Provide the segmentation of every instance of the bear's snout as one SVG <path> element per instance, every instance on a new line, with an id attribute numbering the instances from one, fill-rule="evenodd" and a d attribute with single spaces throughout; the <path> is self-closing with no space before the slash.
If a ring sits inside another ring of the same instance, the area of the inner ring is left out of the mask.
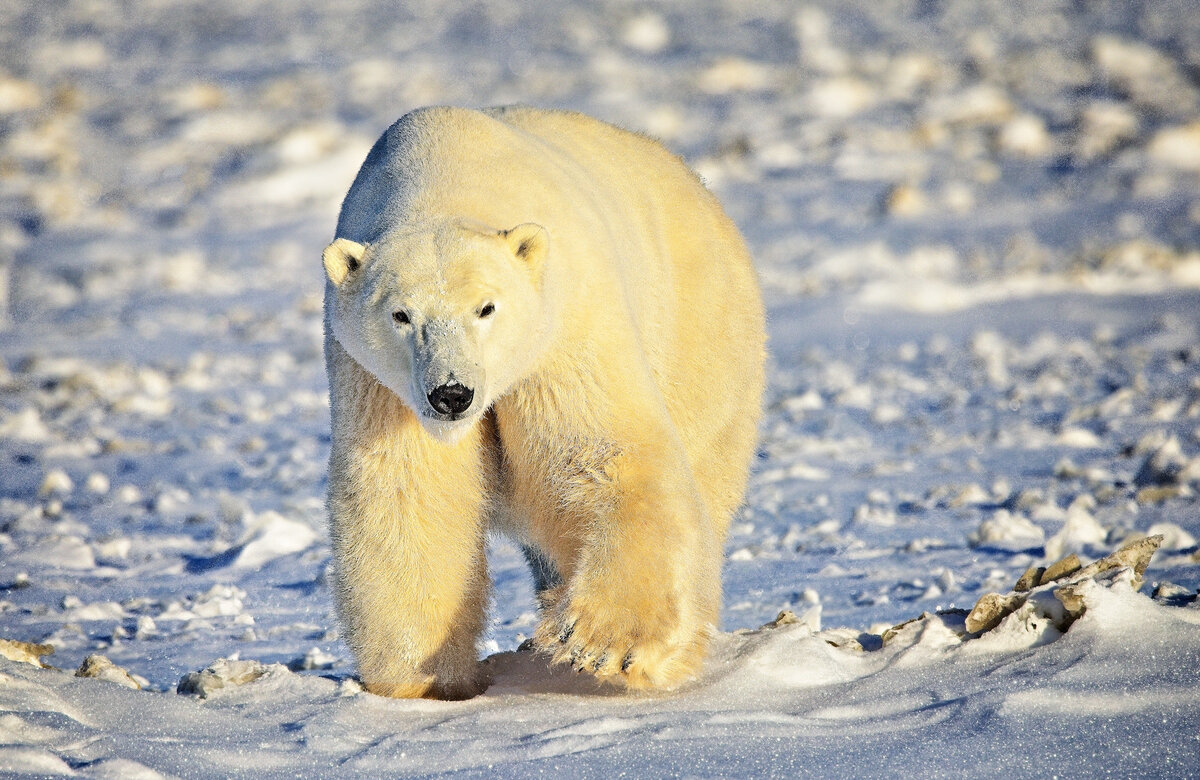
<path id="1" fill-rule="evenodd" d="M 429 393 L 427 397 L 430 404 L 435 410 L 443 414 L 455 416 L 462 414 L 470 407 L 473 399 L 473 389 L 465 386 L 455 381 L 452 381 L 437 387 Z"/>

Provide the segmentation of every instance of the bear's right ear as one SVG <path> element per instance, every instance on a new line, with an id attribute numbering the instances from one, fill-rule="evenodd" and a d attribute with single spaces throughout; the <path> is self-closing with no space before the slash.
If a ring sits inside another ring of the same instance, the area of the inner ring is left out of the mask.
<path id="1" fill-rule="evenodd" d="M 337 238 L 323 251 L 323 263 L 328 277 L 335 286 L 339 286 L 349 274 L 355 272 L 361 263 L 365 248 L 362 244 L 343 238 Z"/>

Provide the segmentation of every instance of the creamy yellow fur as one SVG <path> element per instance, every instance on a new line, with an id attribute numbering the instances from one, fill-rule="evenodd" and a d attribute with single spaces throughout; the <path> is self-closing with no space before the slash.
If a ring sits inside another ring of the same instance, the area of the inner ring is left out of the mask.
<path id="1" fill-rule="evenodd" d="M 764 317 L 751 262 L 741 237 L 716 201 L 678 159 L 652 141 L 577 114 L 520 108 L 477 111 L 440 108 L 411 113 L 384 133 L 344 202 L 336 243 L 326 250 L 326 348 L 334 419 L 329 498 L 339 613 L 368 690 L 392 696 L 464 697 L 482 690 L 475 650 L 487 598 L 484 534 L 489 526 L 510 534 L 554 564 L 563 584 L 542 594 L 543 613 L 534 643 L 556 659 L 633 687 L 669 688 L 696 675 L 718 616 L 723 538 L 731 515 L 741 501 L 755 440 L 763 379 Z M 424 396 L 446 377 L 469 377 L 477 399 L 461 419 L 435 419 Z"/>

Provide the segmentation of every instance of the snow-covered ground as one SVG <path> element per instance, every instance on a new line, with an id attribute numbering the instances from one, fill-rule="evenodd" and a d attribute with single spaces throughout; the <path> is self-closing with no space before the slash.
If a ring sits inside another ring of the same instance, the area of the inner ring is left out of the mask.
<path id="1" fill-rule="evenodd" d="M 1190 1 L 1057 3 L 1038 0 L 755 2 L 206 2 L 0 3 L 0 638 L 54 646 L 50 670 L 0 658 L 0 773 L 121 777 L 506 775 L 615 776 L 1190 776 L 1200 772 L 1200 18 Z M 499 539 L 491 549 L 495 607 L 484 648 L 495 681 L 485 696 L 459 703 L 389 701 L 360 692 L 330 610 L 323 505 L 328 414 L 320 341 L 321 248 L 331 239 L 338 204 L 374 136 L 407 109 L 430 103 L 485 105 L 511 101 L 577 109 L 658 136 L 696 166 L 743 229 L 756 256 L 769 308 L 772 360 L 760 460 L 729 540 L 722 630 L 703 680 L 671 696 L 620 696 L 515 649 L 536 624 L 530 585 L 519 552 Z M 962 613 L 987 592 L 1007 593 L 1024 571 L 1076 552 L 1085 563 L 1149 533 L 1164 536 L 1138 593 L 1121 571 L 1076 587 L 1084 615 L 1067 627 L 1048 591 L 983 636 L 963 635 Z M 141 689 L 71 674 L 97 652 L 129 672 Z"/>

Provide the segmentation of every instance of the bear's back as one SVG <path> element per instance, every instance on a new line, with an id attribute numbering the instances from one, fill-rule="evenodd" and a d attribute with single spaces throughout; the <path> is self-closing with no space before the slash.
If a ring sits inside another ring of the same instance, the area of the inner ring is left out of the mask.
<path id="1" fill-rule="evenodd" d="M 531 186 L 542 182 L 555 196 L 544 201 L 608 200 L 600 208 L 638 211 L 666 199 L 696 198 L 713 211 L 721 211 L 715 200 L 683 160 L 651 138 L 573 111 L 507 106 L 478 110 L 441 106 L 413 109 L 390 126 L 373 146 L 343 204 L 338 235 L 358 241 L 371 241 L 382 227 L 404 219 L 415 208 L 414 199 L 436 193 L 437 208 L 447 208 L 456 195 L 468 197 L 474 192 L 495 203 L 524 201 Z"/>
<path id="2" fill-rule="evenodd" d="M 648 135 L 628 130 L 581 113 L 566 110 L 542 109 L 518 105 L 485 109 L 482 113 L 508 125 L 570 150 L 578 158 L 617 160 L 627 167 L 630 162 L 629 156 L 653 158 L 658 174 L 665 168 L 700 184 L 700 180 L 679 156 Z"/>

